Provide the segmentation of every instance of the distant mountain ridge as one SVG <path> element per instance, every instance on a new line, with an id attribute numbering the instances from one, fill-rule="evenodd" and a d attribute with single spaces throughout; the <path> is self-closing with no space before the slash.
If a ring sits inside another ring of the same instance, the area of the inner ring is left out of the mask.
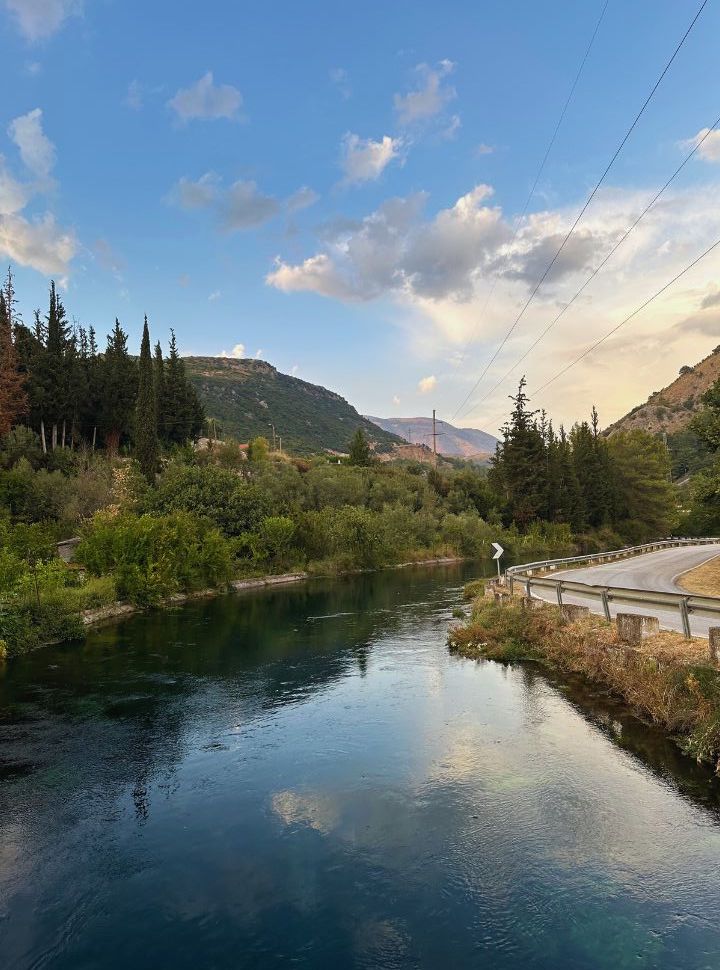
<path id="1" fill-rule="evenodd" d="M 679 376 L 668 386 L 651 394 L 646 403 L 634 407 L 629 413 L 612 424 L 604 432 L 607 436 L 617 432 L 640 429 L 655 434 L 665 433 L 671 435 L 683 431 L 700 408 L 702 403 L 702 395 L 720 376 L 720 346 L 705 358 L 693 366 L 688 365 L 681 368 Z"/>
<path id="2" fill-rule="evenodd" d="M 347 453 L 353 433 L 361 427 L 378 452 L 391 452 L 396 444 L 404 444 L 403 439 L 382 429 L 362 416 L 340 394 L 280 372 L 273 366 L 263 360 L 211 357 L 184 357 L 187 374 L 199 393 L 208 417 L 215 418 L 225 432 L 243 442 L 260 435 L 272 440 L 272 423 L 285 449 L 295 454 L 306 455 L 328 451 Z"/>
<path id="3" fill-rule="evenodd" d="M 437 449 L 441 455 L 479 461 L 487 461 L 495 452 L 499 440 L 491 434 L 474 428 L 458 428 L 445 421 L 436 420 L 436 429 L 438 434 Z M 403 438 L 414 444 L 424 444 L 432 448 L 432 418 L 426 417 L 400 418 L 383 418 L 372 416 L 365 416 L 369 421 L 386 431 Z"/>

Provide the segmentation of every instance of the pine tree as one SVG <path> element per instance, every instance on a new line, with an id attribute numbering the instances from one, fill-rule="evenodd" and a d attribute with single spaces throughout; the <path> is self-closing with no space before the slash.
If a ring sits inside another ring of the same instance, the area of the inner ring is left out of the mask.
<path id="1" fill-rule="evenodd" d="M 514 523 L 523 530 L 542 512 L 548 491 L 547 478 L 546 444 L 542 432 L 535 419 L 536 412 L 528 409 L 529 400 L 525 392 L 526 381 L 524 377 L 520 381 L 517 394 L 511 398 L 514 404 L 509 421 L 502 430 L 503 438 L 493 459 L 489 478 L 492 485 L 502 498 L 504 506 L 504 517 L 508 523 Z"/>
<path id="2" fill-rule="evenodd" d="M 4 290 L 0 290 L 0 434 L 6 434 L 26 410 L 28 402 L 16 349 L 12 316 L 6 302 Z"/>
<path id="3" fill-rule="evenodd" d="M 187 378 L 184 363 L 178 352 L 175 332 L 171 329 L 170 334 L 169 355 L 164 367 L 164 398 L 162 410 L 161 421 L 165 438 L 170 443 L 182 444 L 194 437 L 203 429 L 204 413 L 195 389 Z"/>
<path id="4" fill-rule="evenodd" d="M 100 421 L 107 450 L 111 453 L 117 453 L 122 440 L 128 436 L 131 429 L 137 390 L 137 364 L 129 355 L 127 348 L 127 336 L 116 319 L 114 329 L 107 339 L 107 347 L 103 357 L 99 375 L 100 398 Z"/>
<path id="5" fill-rule="evenodd" d="M 51 426 L 51 439 L 53 451 L 58 446 L 58 429 L 65 426 L 68 412 L 70 375 L 69 371 L 68 348 L 70 337 L 70 331 L 64 307 L 56 291 L 55 282 L 51 280 L 49 309 L 46 320 L 46 345 L 45 376 L 47 417 Z"/>
<path id="6" fill-rule="evenodd" d="M 159 452 L 157 432 L 157 409 L 153 360 L 151 353 L 147 316 L 145 317 L 139 364 L 138 391 L 135 412 L 135 453 L 141 469 L 150 484 L 154 482 L 157 469 Z"/>

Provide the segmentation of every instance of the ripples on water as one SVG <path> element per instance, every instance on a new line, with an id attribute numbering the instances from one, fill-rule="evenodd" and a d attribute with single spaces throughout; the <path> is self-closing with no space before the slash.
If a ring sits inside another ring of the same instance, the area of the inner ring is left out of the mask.
<path id="1" fill-rule="evenodd" d="M 83 644 L 46 649 L 11 666 L 0 680 L 0 965 L 4 968 L 115 968 L 364 967 L 713 968 L 720 966 L 718 785 L 709 774 L 681 757 L 672 743 L 636 722 L 619 705 L 585 693 L 577 682 L 553 682 L 532 669 L 452 659 L 445 648 L 445 632 L 468 570 L 457 567 L 389 573 L 220 599 L 98 630 Z"/>

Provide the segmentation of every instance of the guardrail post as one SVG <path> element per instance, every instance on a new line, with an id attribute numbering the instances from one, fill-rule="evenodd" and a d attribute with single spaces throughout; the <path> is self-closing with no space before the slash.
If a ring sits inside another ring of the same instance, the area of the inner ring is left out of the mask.
<path id="1" fill-rule="evenodd" d="M 511 595 L 514 595 L 514 577 L 512 573 L 506 573 L 506 577 L 509 582 L 509 590 Z"/>
<path id="2" fill-rule="evenodd" d="M 526 590 L 526 595 L 528 599 L 531 598 L 531 581 L 529 577 L 528 577 L 525 584 Z"/>
<path id="3" fill-rule="evenodd" d="M 562 583 L 559 581 L 556 585 L 556 593 L 558 605 L 561 607 L 563 606 L 562 593 Z"/>
<path id="4" fill-rule="evenodd" d="M 609 598 L 607 589 L 603 589 L 601 592 L 601 596 L 603 608 L 605 619 L 609 622 L 611 622 L 611 617 L 609 603 Z"/>
<path id="5" fill-rule="evenodd" d="M 690 619 L 688 607 L 688 601 L 687 597 L 683 597 L 679 602 L 679 606 L 683 629 L 684 636 L 688 639 L 691 639 L 691 632 Z"/>

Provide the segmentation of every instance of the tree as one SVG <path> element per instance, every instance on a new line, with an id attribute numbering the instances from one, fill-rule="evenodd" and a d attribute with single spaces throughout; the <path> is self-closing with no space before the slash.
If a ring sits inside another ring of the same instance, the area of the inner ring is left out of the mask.
<path id="1" fill-rule="evenodd" d="M 184 363 L 178 352 L 175 334 L 171 328 L 171 335 L 168 358 L 164 368 L 164 397 L 160 423 L 163 428 L 165 438 L 170 443 L 182 444 L 199 434 L 202 429 L 204 421 L 204 413 L 195 390 L 187 378 Z"/>
<path id="2" fill-rule="evenodd" d="M 154 347 L 153 370 L 157 416 L 157 430 L 159 438 L 164 438 L 164 418 L 165 384 L 164 363 L 161 345 L 159 340 Z"/>
<path id="3" fill-rule="evenodd" d="M 248 458 L 250 462 L 257 463 L 263 462 L 267 460 L 269 451 L 269 444 L 266 438 L 262 436 L 254 437 L 249 443 L 248 448 Z"/>
<path id="4" fill-rule="evenodd" d="M 523 530 L 537 517 L 545 505 L 547 493 L 547 465 L 545 440 L 535 418 L 537 412 L 528 409 L 529 400 L 525 392 L 526 381 L 524 376 L 520 381 L 517 394 L 510 399 L 515 403 L 509 421 L 502 430 L 503 438 L 492 461 L 490 476 L 491 484 L 503 501 L 505 518 L 508 523 L 514 523 Z"/>
<path id="5" fill-rule="evenodd" d="M 4 291 L 0 290 L 0 435 L 8 432 L 27 408 L 27 396 L 24 386 L 24 377 L 20 370 L 19 362 L 15 347 L 12 316 L 6 302 Z"/>
<path id="6" fill-rule="evenodd" d="M 612 464 L 616 502 L 614 521 L 629 541 L 643 541 L 668 535 L 677 517 L 675 492 L 670 480 L 669 456 L 663 442 L 658 438 L 640 430 L 615 434 L 607 441 Z"/>
<path id="7" fill-rule="evenodd" d="M 366 466 L 370 464 L 371 454 L 369 443 L 363 430 L 360 426 L 356 431 L 350 443 L 350 449 L 349 456 L 351 464 L 359 466 Z"/>
<path id="8" fill-rule="evenodd" d="M 106 447 L 110 453 L 117 453 L 121 440 L 130 434 L 137 392 L 137 366 L 127 352 L 127 336 L 116 318 L 114 330 L 108 335 L 107 344 L 99 374 L 101 391 L 100 420 Z"/>
<path id="9" fill-rule="evenodd" d="M 138 391 L 135 412 L 135 451 L 141 470 L 150 484 L 154 483 L 158 462 L 157 410 L 153 361 L 151 354 L 148 324 L 145 316 L 139 364 Z"/>

